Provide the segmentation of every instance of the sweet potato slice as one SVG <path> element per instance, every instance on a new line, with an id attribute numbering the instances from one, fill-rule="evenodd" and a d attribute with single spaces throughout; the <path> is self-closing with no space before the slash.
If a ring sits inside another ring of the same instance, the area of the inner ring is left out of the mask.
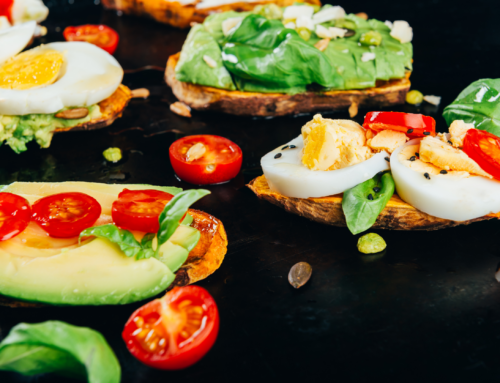
<path id="1" fill-rule="evenodd" d="M 158 0 L 103 0 L 102 2 L 105 8 L 117 10 L 130 15 L 150 17 L 159 22 L 180 28 L 188 28 L 192 22 L 202 23 L 210 14 L 231 11 L 243 12 L 252 10 L 258 5 L 273 3 L 283 7 L 293 5 L 296 0 L 264 0 L 252 2 L 236 2 L 215 7 L 199 9 L 196 6 L 197 1 L 190 4 L 182 4 L 176 1 Z M 306 2 L 317 5 L 321 5 L 320 0 L 306 0 Z"/>
<path id="2" fill-rule="evenodd" d="M 262 93 L 231 91 L 178 81 L 175 77 L 175 69 L 181 53 L 169 56 L 165 76 L 166 83 L 171 87 L 174 94 L 178 99 L 196 110 L 209 111 L 217 111 L 235 115 L 264 117 L 317 112 L 322 111 L 333 111 L 348 110 L 351 105 L 355 103 L 358 108 L 372 108 L 376 109 L 404 103 L 410 84 L 409 79 L 411 72 L 407 72 L 405 78 L 387 81 L 378 81 L 377 87 L 357 90 L 318 92 L 309 92 L 292 95 L 280 93 Z"/>
<path id="3" fill-rule="evenodd" d="M 251 181 L 248 186 L 258 197 L 283 208 L 287 211 L 307 218 L 314 221 L 335 226 L 346 226 L 345 217 L 342 208 L 342 194 L 327 197 L 303 199 L 286 197 L 270 189 L 265 176 L 260 176 Z M 465 221 L 454 221 L 438 218 L 427 214 L 420 211 L 403 201 L 395 194 L 394 194 L 375 222 L 372 228 L 379 229 L 404 230 L 424 230 L 428 231 L 469 224 L 471 223 L 494 218 L 498 218 L 498 214 L 492 214 L 471 220 Z"/>

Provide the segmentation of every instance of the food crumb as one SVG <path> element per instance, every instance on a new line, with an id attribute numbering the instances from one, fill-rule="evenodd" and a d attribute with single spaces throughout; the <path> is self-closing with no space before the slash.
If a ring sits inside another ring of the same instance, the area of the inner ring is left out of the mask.
<path id="1" fill-rule="evenodd" d="M 103 153 L 104 158 L 109 162 L 111 162 L 115 163 L 121 160 L 122 158 L 122 153 L 120 148 L 113 147 L 109 147 L 111 148 L 106 149 Z"/>
<path id="2" fill-rule="evenodd" d="M 360 237 L 357 244 L 357 248 L 361 253 L 368 254 L 378 253 L 382 251 L 387 247 L 386 243 L 383 238 L 379 235 L 375 233 L 370 233 Z"/>
<path id="3" fill-rule="evenodd" d="M 178 101 L 170 105 L 170 110 L 175 113 L 181 116 L 186 117 L 191 117 L 191 108 L 187 105 L 181 102 Z"/>

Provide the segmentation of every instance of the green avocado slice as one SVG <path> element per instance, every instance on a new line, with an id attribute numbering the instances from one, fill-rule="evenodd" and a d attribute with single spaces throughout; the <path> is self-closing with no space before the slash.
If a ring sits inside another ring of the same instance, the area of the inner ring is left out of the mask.
<path id="1" fill-rule="evenodd" d="M 152 258 L 137 260 L 126 256 L 118 246 L 105 239 L 95 238 L 70 247 L 45 249 L 20 245 L 9 244 L 10 241 L 0 242 L 0 294 L 17 299 L 57 305 L 95 305 L 126 304 L 149 298 L 163 292 L 175 279 L 175 272 L 186 260 L 190 252 L 196 245 L 200 237 L 200 232 L 191 226 L 180 225 L 174 234 L 160 249 L 160 259 Z M 148 185 L 112 185 L 82 182 L 42 183 L 17 182 L 10 185 L 0 187 L 0 191 L 13 193 L 24 196 L 32 203 L 41 197 L 52 194 L 73 191 L 83 192 L 97 199 L 101 205 L 103 214 L 111 214 L 111 204 L 123 189 L 158 189 L 174 194 L 180 193 L 181 189 L 160 187 Z"/>

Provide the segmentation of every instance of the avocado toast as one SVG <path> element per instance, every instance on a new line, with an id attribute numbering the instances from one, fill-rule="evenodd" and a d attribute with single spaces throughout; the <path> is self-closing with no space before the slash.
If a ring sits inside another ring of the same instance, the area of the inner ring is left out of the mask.
<path id="1" fill-rule="evenodd" d="M 188 212 L 180 225 L 177 220 L 163 220 L 171 232 L 167 241 L 161 243 L 156 252 L 152 251 L 160 237 L 160 232 L 147 246 L 144 233 L 116 228 L 112 223 L 114 204 L 124 191 L 139 193 L 144 190 L 171 194 L 176 199 L 198 192 L 198 198 L 205 194 L 197 191 L 181 192 L 181 189 L 146 185 L 111 185 L 81 182 L 49 183 L 33 183 L 18 182 L 2 187 L 2 196 L 10 193 L 26 199 L 36 212 L 37 201 L 70 192 L 84 193 L 97 201 L 102 209 L 101 214 L 93 226 L 81 232 L 80 237 L 59 238 L 45 233 L 37 223 L 32 220 L 24 231 L 10 239 L 0 241 L 0 261 L 2 273 L 0 280 L 1 304 L 16 307 L 36 306 L 40 304 L 69 305 L 88 305 L 125 304 L 148 298 L 161 293 L 168 288 L 190 284 L 207 277 L 220 266 L 227 249 L 227 239 L 222 222 L 207 213 L 185 207 L 184 211 L 179 211 L 179 203 L 166 205 L 177 209 L 177 214 Z M 114 233 L 106 237 L 103 230 L 112 228 Z M 130 237 L 131 233 L 137 237 L 137 241 Z"/>
<path id="2" fill-rule="evenodd" d="M 397 27 L 374 19 L 366 20 L 353 14 L 348 14 L 340 7 L 325 6 L 320 9 L 305 4 L 282 8 L 268 6 L 267 11 L 241 12 L 227 12 L 210 16 L 203 23 L 193 27 L 180 53 L 170 57 L 167 64 L 165 79 L 178 99 L 195 110 L 210 110 L 239 115 L 268 117 L 312 112 L 322 110 L 344 110 L 349 108 L 351 115 L 355 115 L 360 107 L 385 107 L 403 103 L 410 86 L 409 78 L 412 68 L 412 30 L 405 21 L 401 30 Z"/>

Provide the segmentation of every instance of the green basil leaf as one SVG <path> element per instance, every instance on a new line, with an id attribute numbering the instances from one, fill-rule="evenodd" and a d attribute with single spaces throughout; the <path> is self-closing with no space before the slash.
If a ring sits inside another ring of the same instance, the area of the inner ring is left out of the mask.
<path id="1" fill-rule="evenodd" d="M 92 329 L 74 326 L 58 321 L 49 321 L 44 323 L 34 324 L 22 323 L 14 327 L 7 336 L 0 344 L 0 370 L 12 371 L 27 375 L 31 375 L 54 372 L 64 376 L 81 378 L 91 383 L 120 383 L 121 371 L 118 360 L 102 335 Z"/>
<path id="2" fill-rule="evenodd" d="M 206 195 L 210 194 L 209 190 L 199 189 L 195 189 L 182 192 L 176 195 L 165 207 L 159 217 L 160 228 L 157 234 L 158 240 L 158 248 L 170 238 L 176 230 L 180 223 L 179 222 L 192 204 Z"/>
<path id="3" fill-rule="evenodd" d="M 88 236 L 93 236 L 106 239 L 118 245 L 127 257 L 138 257 L 138 259 L 151 257 L 154 253 L 154 250 L 149 251 L 144 249 L 143 248 L 130 231 L 121 229 L 113 224 L 108 224 L 89 228 L 81 232 L 80 238 Z"/>
<path id="4" fill-rule="evenodd" d="M 381 175 L 379 174 L 372 178 L 343 193 L 342 207 L 345 215 L 347 225 L 349 229 L 353 234 L 357 234 L 370 228 L 375 222 L 380 213 L 394 193 L 395 185 L 394 181 L 390 172 L 386 172 Z M 377 187 L 381 190 L 376 193 L 373 189 Z M 367 199 L 371 193 L 373 200 Z"/>
<path id="5" fill-rule="evenodd" d="M 474 82 L 462 91 L 452 104 L 448 105 L 444 110 L 443 115 L 448 125 L 457 120 L 463 120 L 467 123 L 473 123 L 475 128 L 487 131 L 500 137 L 500 79 L 483 79 Z"/>

